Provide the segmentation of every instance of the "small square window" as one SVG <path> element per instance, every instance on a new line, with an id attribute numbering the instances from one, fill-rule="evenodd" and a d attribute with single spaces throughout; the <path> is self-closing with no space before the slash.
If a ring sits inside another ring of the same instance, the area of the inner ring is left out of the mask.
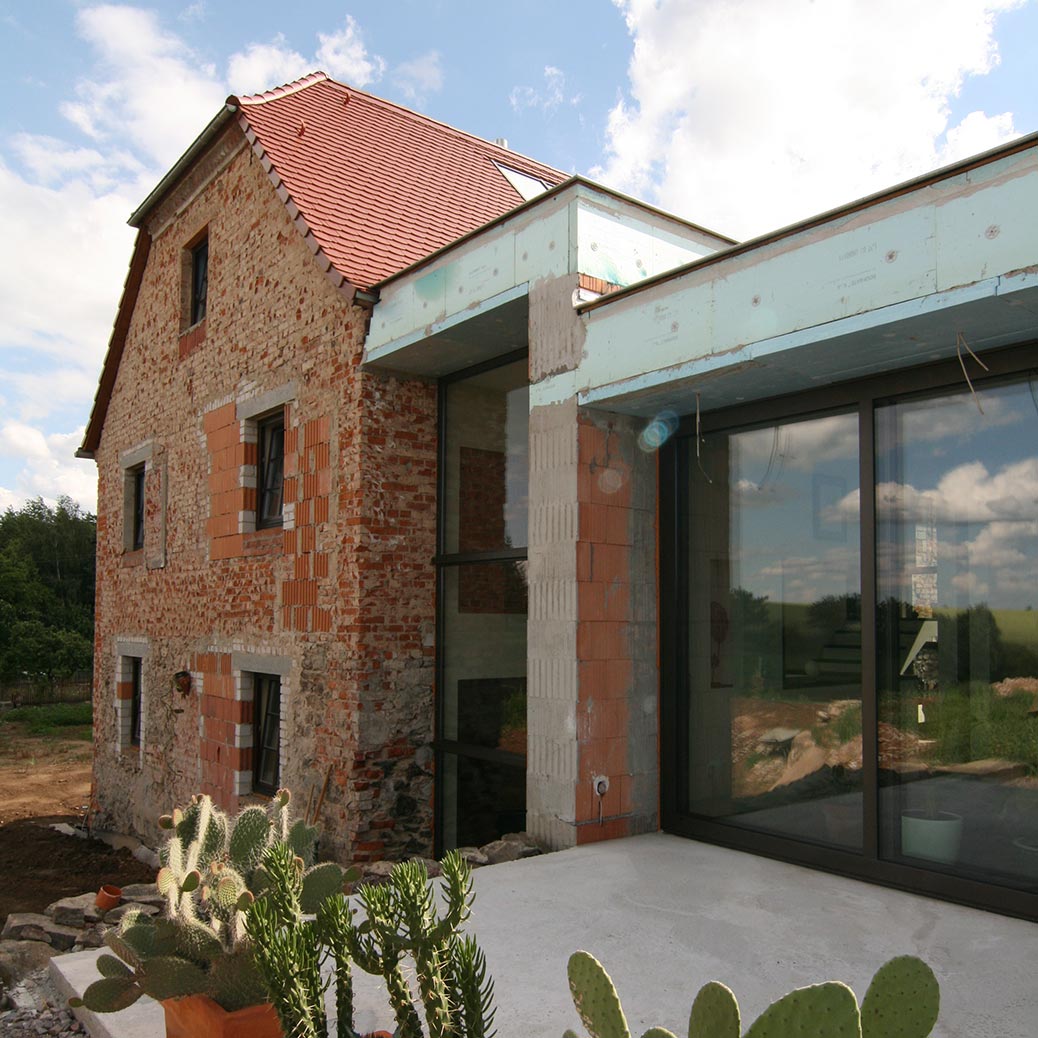
<path id="1" fill-rule="evenodd" d="M 126 517 L 129 527 L 129 535 L 127 546 L 130 550 L 134 551 L 142 549 L 144 545 L 145 511 L 145 465 L 141 464 L 127 471 L 127 479 L 129 483 L 130 506 Z"/>
<path id="2" fill-rule="evenodd" d="M 253 742 L 254 752 L 253 787 L 256 791 L 272 795 L 278 790 L 280 776 L 281 678 L 277 675 L 263 674 L 253 674 L 254 690 L 253 701 L 254 705 Z"/>
<path id="3" fill-rule="evenodd" d="M 283 515 L 284 411 L 257 422 L 258 444 L 257 505 L 256 528 L 267 528 L 283 525 Z"/>
<path id="4" fill-rule="evenodd" d="M 130 728 L 129 739 L 130 745 L 140 746 L 142 730 L 142 659 L 138 657 L 128 657 L 129 671 L 129 676 L 132 692 L 130 703 Z"/>
<path id="5" fill-rule="evenodd" d="M 193 326 L 205 318 L 207 313 L 208 251 L 208 237 L 205 237 L 190 250 L 191 256 L 191 268 L 189 325 Z"/>

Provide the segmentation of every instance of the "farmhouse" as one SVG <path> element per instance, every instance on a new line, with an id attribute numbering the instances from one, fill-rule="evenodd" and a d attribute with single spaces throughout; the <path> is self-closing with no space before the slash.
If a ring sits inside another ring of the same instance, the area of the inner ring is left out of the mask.
<path id="1" fill-rule="evenodd" d="M 199 788 L 231 807 L 285 784 L 303 790 L 327 783 L 322 846 L 353 859 L 436 852 L 524 828 L 553 848 L 663 829 L 1017 914 L 1038 917 L 1038 614 L 1032 609 L 1038 560 L 1038 135 L 743 244 L 318 75 L 227 105 L 131 218 L 139 236 L 83 450 L 99 463 L 98 593 L 95 689 L 97 799 L 111 823 L 150 834 L 155 814 Z"/>

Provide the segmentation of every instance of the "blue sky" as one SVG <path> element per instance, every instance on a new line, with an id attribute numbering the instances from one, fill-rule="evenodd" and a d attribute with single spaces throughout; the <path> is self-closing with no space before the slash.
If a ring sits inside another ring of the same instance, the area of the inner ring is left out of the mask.
<path id="1" fill-rule="evenodd" d="M 313 0 L 289 5 L 261 0 L 101 4 L 79 0 L 0 0 L 0 207 L 12 247 L 0 259 L 0 508 L 66 493 L 93 509 L 95 466 L 72 458 L 88 415 L 133 242 L 125 219 L 231 93 L 255 92 L 317 69 L 482 136 L 507 138 L 512 147 L 568 171 L 580 172 L 736 238 L 754 236 L 1038 128 L 1038 0 L 630 0 L 526 0 L 521 4 L 398 2 L 362 6 Z"/>

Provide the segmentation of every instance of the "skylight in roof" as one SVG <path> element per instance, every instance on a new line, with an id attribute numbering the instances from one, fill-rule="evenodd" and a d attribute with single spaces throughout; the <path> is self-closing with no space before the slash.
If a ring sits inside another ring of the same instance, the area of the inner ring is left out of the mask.
<path id="1" fill-rule="evenodd" d="M 526 202 L 535 198 L 549 189 L 550 185 L 540 179 L 495 162 L 496 167 Z"/>

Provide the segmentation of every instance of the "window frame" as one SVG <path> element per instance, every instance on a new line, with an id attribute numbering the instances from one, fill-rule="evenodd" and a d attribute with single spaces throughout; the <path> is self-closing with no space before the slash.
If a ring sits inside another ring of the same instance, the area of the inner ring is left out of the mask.
<path id="1" fill-rule="evenodd" d="M 130 721 L 129 746 L 138 747 L 142 746 L 143 724 L 143 658 L 138 656 L 129 656 L 125 657 L 130 661 L 130 682 L 132 686 L 132 693 L 130 701 Z"/>
<path id="2" fill-rule="evenodd" d="M 271 413 L 256 419 L 257 441 L 256 512 L 255 529 L 269 529 L 284 526 L 284 466 L 285 412 L 283 407 Z M 278 504 L 276 511 L 266 512 L 267 495 L 276 495 Z M 271 454 L 272 436 L 278 445 L 278 453 Z M 271 480 L 271 468 L 276 465 L 276 481 Z"/>
<path id="3" fill-rule="evenodd" d="M 131 525 L 129 539 L 129 550 L 138 551 L 144 549 L 145 535 L 146 491 L 146 464 L 142 463 L 128 470 L 128 476 L 131 481 L 131 502 L 130 513 Z"/>
<path id="4" fill-rule="evenodd" d="M 660 717 L 661 828 L 669 832 L 728 847 L 1026 919 L 1038 920 L 1038 893 L 921 868 L 879 856 L 877 636 L 875 623 L 862 623 L 863 847 L 860 853 L 751 830 L 682 812 L 679 793 L 688 783 L 687 745 L 688 653 L 687 570 L 683 570 L 690 518 L 684 474 L 695 447 L 696 415 L 683 417 L 677 433 L 660 451 L 659 466 Z M 706 412 L 698 417 L 702 435 L 807 418 L 843 409 L 858 410 L 861 553 L 861 616 L 876 616 L 875 409 L 884 403 L 916 395 L 930 395 L 965 386 L 961 368 L 954 358 L 861 380 Z M 971 377 L 976 385 L 1038 376 L 1035 343 L 983 353 L 988 370 Z"/>
<path id="5" fill-rule="evenodd" d="M 114 690 L 117 753 L 129 759 L 136 755 L 138 765 L 142 759 L 147 736 L 146 709 L 147 690 L 145 686 L 144 659 L 148 656 L 149 646 L 146 639 L 130 637 L 120 637 L 115 639 L 115 657 Z M 124 698 L 122 692 L 126 684 L 131 687 L 130 697 Z"/>
<path id="6" fill-rule="evenodd" d="M 521 348 L 442 377 L 438 382 L 437 443 L 437 554 L 433 560 L 436 571 L 436 636 L 434 720 L 433 752 L 435 774 L 433 804 L 434 832 L 434 853 L 440 857 L 445 849 L 445 817 L 447 809 L 444 786 L 449 757 L 487 763 L 526 772 L 529 756 L 445 737 L 446 683 L 445 649 L 447 640 L 446 619 L 446 600 L 449 570 L 489 563 L 527 562 L 529 545 L 517 547 L 502 546 L 484 551 L 449 551 L 447 541 L 447 452 L 449 447 L 448 398 L 450 386 L 481 374 L 528 359 L 529 350 Z"/>
<path id="7" fill-rule="evenodd" d="M 208 230 L 188 249 L 189 257 L 188 269 L 189 273 L 188 296 L 188 328 L 193 327 L 207 318 L 209 247 Z"/>
<path id="8" fill-rule="evenodd" d="M 283 724 L 282 679 L 280 675 L 253 671 L 251 675 L 253 690 L 252 696 L 253 708 L 252 733 L 253 759 L 251 788 L 253 792 L 273 796 L 279 787 L 281 776 L 281 729 Z M 261 777 L 269 761 L 267 754 L 274 755 L 273 783 L 265 782 Z M 273 745 L 268 745 L 270 731 L 269 726 L 271 718 L 276 718 L 276 736 Z M 269 706 L 276 695 L 277 712 L 270 711 Z"/>

